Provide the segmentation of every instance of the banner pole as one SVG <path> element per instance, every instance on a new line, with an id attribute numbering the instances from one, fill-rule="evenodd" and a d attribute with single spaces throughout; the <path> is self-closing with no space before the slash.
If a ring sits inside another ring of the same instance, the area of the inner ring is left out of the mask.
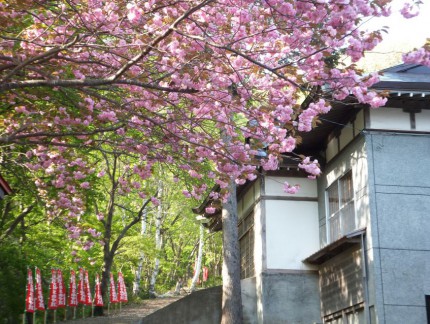
<path id="1" fill-rule="evenodd" d="M 76 313 L 77 307 L 75 307 L 77 306 L 73 307 L 73 318 L 75 321 L 76 317 Z"/>
<path id="2" fill-rule="evenodd" d="M 54 316 L 53 323 L 56 323 L 56 314 L 57 310 L 55 308 L 54 312 Z"/>
<path id="3" fill-rule="evenodd" d="M 47 322 L 47 314 L 48 316 L 47 312 L 49 311 L 45 310 L 44 313 L 44 324 L 48 323 Z"/>
<path id="4" fill-rule="evenodd" d="M 25 324 L 26 320 L 27 301 L 28 287 L 28 271 L 29 267 L 27 267 L 26 283 L 25 288 L 26 286 L 25 291 L 25 303 L 24 312 L 22 318 L 22 324 Z"/>

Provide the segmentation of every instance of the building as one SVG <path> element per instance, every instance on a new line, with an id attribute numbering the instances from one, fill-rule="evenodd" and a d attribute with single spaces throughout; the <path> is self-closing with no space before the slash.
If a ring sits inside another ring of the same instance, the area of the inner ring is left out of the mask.
<path id="1" fill-rule="evenodd" d="M 373 88 L 389 93 L 388 102 L 384 108 L 370 109 L 362 105 L 342 103 L 321 118 L 322 124 L 309 133 L 303 134 L 303 143 L 299 149 L 301 153 L 318 158 L 324 173 L 316 180 L 310 180 L 297 169 L 297 163 L 287 160 L 277 172 L 268 172 L 256 180 L 241 187 L 238 194 L 239 231 L 240 237 L 244 315 L 246 323 L 362 323 L 413 324 L 430 323 L 430 69 L 417 65 L 405 64 L 385 70 L 381 81 Z M 284 181 L 302 186 L 300 192 L 294 195 L 284 193 L 281 186 Z M 209 228 L 220 229 L 217 215 L 204 215 L 210 219 Z"/>

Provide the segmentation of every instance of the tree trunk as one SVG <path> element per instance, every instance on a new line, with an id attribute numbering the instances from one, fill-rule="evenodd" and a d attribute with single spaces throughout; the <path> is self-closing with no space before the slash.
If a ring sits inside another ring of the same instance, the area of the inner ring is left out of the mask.
<path id="1" fill-rule="evenodd" d="M 175 288 L 174 295 L 180 295 L 180 290 L 182 289 L 182 285 L 183 283 L 182 278 L 179 278 L 176 284 Z"/>
<path id="2" fill-rule="evenodd" d="M 141 277 L 145 256 L 144 251 L 140 251 L 140 256 L 138 266 L 135 272 L 135 276 L 133 284 L 133 296 L 137 296 L 140 290 L 141 284 Z M 140 232 L 142 239 L 142 241 L 146 233 L 147 219 L 147 212 L 146 208 L 143 212 L 141 223 L 141 232 Z"/>
<path id="3" fill-rule="evenodd" d="M 223 205 L 222 213 L 223 235 L 223 257 L 222 274 L 223 282 L 222 305 L 222 315 L 221 324 L 239 324 L 243 323 L 241 294 L 240 271 L 240 251 L 238 237 L 238 218 L 237 211 L 236 188 L 235 182 L 232 179 L 229 184 L 229 192 L 230 194 L 227 200 Z"/>
<path id="4" fill-rule="evenodd" d="M 110 274 L 113 262 L 113 254 L 110 253 L 109 249 L 105 249 L 104 252 L 104 265 L 102 273 L 101 282 L 101 289 L 102 295 L 104 299 L 105 304 L 109 303 L 108 296 L 108 287 L 110 279 Z M 99 306 L 95 306 L 94 309 L 94 315 L 97 316 L 102 316 L 104 315 L 103 311 L 103 307 Z"/>
<path id="5" fill-rule="evenodd" d="M 190 289 L 191 292 L 195 291 L 197 282 L 199 278 L 202 260 L 203 251 L 204 239 L 204 227 L 202 223 L 200 226 L 199 246 L 197 260 L 194 271 L 194 275 L 192 281 Z"/>
<path id="6" fill-rule="evenodd" d="M 140 290 L 141 276 L 142 271 L 143 267 L 144 259 L 144 254 L 141 250 L 140 255 L 138 266 L 135 272 L 134 280 L 133 285 L 133 295 L 136 296 L 137 296 Z"/>
<path id="7" fill-rule="evenodd" d="M 156 228 L 155 237 L 156 248 L 157 252 L 160 252 L 162 245 L 161 228 L 163 210 L 162 212 L 162 206 L 161 203 L 158 207 L 157 212 L 155 223 Z M 157 254 L 153 271 L 151 277 L 149 289 L 149 294 L 151 298 L 155 298 L 156 297 L 155 290 L 155 286 L 157 277 L 159 270 L 159 264 L 160 262 L 159 257 Z"/>

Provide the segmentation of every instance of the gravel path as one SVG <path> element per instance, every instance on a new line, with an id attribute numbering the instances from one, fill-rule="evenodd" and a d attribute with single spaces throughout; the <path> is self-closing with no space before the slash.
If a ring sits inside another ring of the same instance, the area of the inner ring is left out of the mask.
<path id="1" fill-rule="evenodd" d="M 143 301 L 143 303 L 135 304 L 131 304 L 123 306 L 120 313 L 118 307 L 115 313 L 115 310 L 111 310 L 109 316 L 83 318 L 77 318 L 76 320 L 72 320 L 57 322 L 57 324 L 126 324 L 135 324 L 139 323 L 139 320 L 155 311 L 168 305 L 181 298 L 182 297 L 168 297 L 164 298 L 159 298 L 147 300 Z M 82 313 L 78 313 L 78 315 L 82 316 Z M 106 309 L 104 313 L 107 313 Z"/>

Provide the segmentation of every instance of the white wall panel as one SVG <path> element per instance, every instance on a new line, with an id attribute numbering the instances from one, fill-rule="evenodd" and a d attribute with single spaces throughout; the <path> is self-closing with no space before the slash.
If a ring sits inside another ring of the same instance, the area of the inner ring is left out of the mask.
<path id="1" fill-rule="evenodd" d="M 376 109 L 370 109 L 370 128 L 375 129 L 398 130 L 411 130 L 410 114 L 405 112 L 401 109 L 395 108 L 380 108 Z"/>
<path id="2" fill-rule="evenodd" d="M 267 264 L 267 269 L 286 269 L 295 270 L 314 269 L 302 263 L 301 261 L 319 249 L 318 202 L 299 201 L 266 200 L 266 242 Z"/>
<path id="3" fill-rule="evenodd" d="M 416 130 L 419 131 L 430 131 L 430 110 L 422 110 L 421 112 L 416 114 Z"/>

